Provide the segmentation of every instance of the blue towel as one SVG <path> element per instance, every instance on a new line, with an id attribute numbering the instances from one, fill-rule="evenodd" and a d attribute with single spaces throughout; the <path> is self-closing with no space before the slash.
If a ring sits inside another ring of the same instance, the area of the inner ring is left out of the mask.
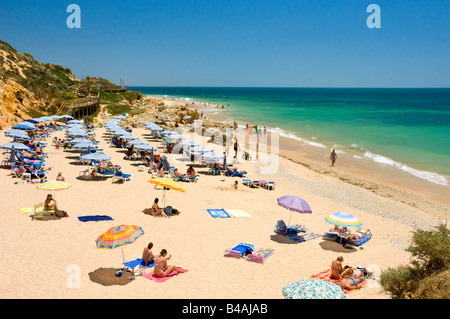
<path id="1" fill-rule="evenodd" d="M 80 216 L 78 217 L 79 221 L 83 222 L 94 221 L 101 221 L 108 220 L 112 220 L 114 219 L 109 216 L 101 215 L 92 215 L 88 216 Z"/>
<path id="2" fill-rule="evenodd" d="M 224 209 L 207 209 L 207 210 L 211 215 L 212 217 L 217 218 L 230 218 L 230 216 L 228 215 Z"/>
<path id="3" fill-rule="evenodd" d="M 154 262 L 149 264 L 147 267 L 145 267 L 144 262 L 145 261 L 141 258 L 138 258 L 138 259 L 131 261 L 123 263 L 123 265 L 132 269 L 139 265 L 142 268 L 149 268 L 154 267 Z"/>

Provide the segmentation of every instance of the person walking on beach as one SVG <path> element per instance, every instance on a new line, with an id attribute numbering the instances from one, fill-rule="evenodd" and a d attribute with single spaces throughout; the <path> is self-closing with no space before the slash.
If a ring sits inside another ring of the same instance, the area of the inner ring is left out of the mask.
<path id="1" fill-rule="evenodd" d="M 337 158 L 337 153 L 336 155 L 335 149 L 332 149 L 332 151 L 330 155 L 330 159 L 332 163 L 333 168 L 334 166 L 334 164 Z"/>

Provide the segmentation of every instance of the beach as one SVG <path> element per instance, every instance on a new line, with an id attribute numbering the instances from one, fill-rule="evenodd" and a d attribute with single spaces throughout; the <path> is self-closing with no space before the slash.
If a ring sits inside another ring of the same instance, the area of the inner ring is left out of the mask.
<path id="1" fill-rule="evenodd" d="M 48 144 L 45 150 L 48 154 L 49 180 L 54 180 L 60 171 L 71 186 L 68 190 L 51 192 L 59 207 L 68 213 L 68 218 L 45 220 L 32 220 L 29 213 L 21 213 L 19 209 L 30 207 L 44 200 L 48 192 L 38 191 L 34 185 L 12 177 L 9 169 L 0 169 L 0 192 L 5 195 L 0 221 L 3 225 L 1 269 L 2 283 L 0 294 L 3 298 L 72 298 L 103 299 L 107 298 L 184 299 L 283 299 L 282 288 L 299 279 L 308 278 L 330 268 L 331 262 L 338 256 L 343 256 L 345 265 L 356 266 L 361 265 L 373 270 L 376 277 L 364 287 L 347 295 L 347 299 L 387 299 L 391 297 L 379 286 L 379 271 L 410 263 L 410 254 L 404 250 L 410 245 L 413 229 L 430 229 L 449 217 L 443 210 L 427 213 L 422 209 L 342 180 L 331 174 L 310 169 L 303 164 L 288 159 L 289 155 L 281 151 L 275 174 L 261 174 L 261 163 L 239 161 L 238 168 L 246 171 L 252 180 L 262 179 L 275 182 L 275 189 L 250 188 L 241 184 L 241 178 L 210 175 L 208 168 L 182 159 L 181 155 L 169 157 L 169 162 L 185 173 L 188 166 L 192 164 L 200 177 L 196 183 L 181 182 L 186 192 L 166 191 L 165 202 L 182 213 L 169 218 L 153 217 L 141 211 L 151 206 L 155 197 L 162 200 L 163 190 L 148 182 L 152 174 L 137 169 L 141 162 L 124 159 L 124 149 L 111 147 L 104 128 L 95 128 L 95 136 L 104 152 L 111 157 L 112 162 L 121 166 L 124 173 L 132 174 L 132 179 L 124 183 L 112 183 L 111 178 L 103 180 L 91 180 L 79 174 L 86 166 L 76 164 L 78 153 L 73 150 L 56 149 L 50 142 L 53 137 L 64 137 L 64 131 L 57 131 L 45 140 Z M 142 257 L 142 252 L 149 242 L 154 243 L 153 252 L 157 255 L 162 248 L 172 255 L 169 263 L 189 270 L 162 283 L 139 276 L 119 284 L 115 283 L 114 270 L 122 267 L 122 249 L 98 249 L 94 240 L 108 229 L 121 224 L 142 226 L 145 234 L 132 243 L 123 247 L 125 260 L 130 261 Z M 303 225 L 310 231 L 321 235 L 333 226 L 323 219 L 334 212 L 346 212 L 358 217 L 374 236 L 362 248 L 346 249 L 337 243 L 325 240 L 320 237 L 304 242 L 296 242 L 274 232 L 277 221 L 283 219 L 286 223 Z M 270 248 L 276 251 L 262 264 L 223 256 L 225 251 L 241 243 L 249 243 L 258 248 Z M 312 210 L 311 214 L 292 213 L 277 204 L 277 197 L 296 195 L 307 201 Z M 250 214 L 250 218 L 212 218 L 207 209 L 241 209 Z M 149 139 L 149 131 L 142 127 L 133 128 L 132 134 L 156 147 L 161 147 L 163 142 Z M 107 215 L 115 220 L 83 223 L 76 218 L 87 215 Z M 185 132 L 185 138 L 198 141 L 200 137 Z M 8 143 L 11 139 L 1 134 L 0 144 Z M 236 180 L 240 181 L 238 189 L 234 190 L 230 185 Z M 208 146 L 205 138 L 201 144 Z"/>

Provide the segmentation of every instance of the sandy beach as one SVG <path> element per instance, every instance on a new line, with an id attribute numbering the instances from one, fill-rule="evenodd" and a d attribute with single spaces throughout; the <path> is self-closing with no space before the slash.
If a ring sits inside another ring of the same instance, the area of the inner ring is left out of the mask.
<path id="1" fill-rule="evenodd" d="M 100 146 L 125 173 L 133 175 L 132 180 L 125 183 L 112 183 L 111 178 L 93 181 L 80 176 L 80 171 L 87 168 L 76 163 L 78 153 L 73 150 L 56 149 L 51 144 L 51 137 L 64 137 L 64 131 L 56 131 L 46 140 L 48 157 L 46 166 L 51 168 L 48 177 L 53 181 L 60 171 L 72 187 L 66 190 L 51 192 L 61 208 L 69 214 L 68 218 L 33 222 L 29 213 L 20 213 L 21 208 L 30 207 L 44 200 L 48 192 L 38 191 L 34 185 L 12 177 L 9 169 L 0 169 L 0 191 L 4 196 L 0 221 L 3 226 L 0 295 L 4 298 L 98 298 L 197 299 L 201 298 L 214 299 L 230 298 L 281 299 L 283 287 L 299 279 L 306 278 L 330 268 L 331 261 L 338 256 L 344 256 L 344 265 L 368 267 L 375 272 L 375 279 L 359 290 L 346 295 L 350 299 L 386 299 L 391 297 L 378 285 L 379 271 L 409 263 L 410 255 L 404 250 L 410 243 L 412 230 L 416 228 L 427 229 L 439 224 L 439 216 L 346 182 L 329 174 L 323 174 L 280 156 L 277 173 L 271 175 L 261 174 L 261 163 L 242 162 L 236 165 L 241 170 L 246 170 L 252 180 L 266 179 L 276 183 L 275 190 L 243 186 L 239 177 L 210 176 L 208 168 L 193 164 L 200 178 L 196 183 L 182 183 L 186 193 L 171 190 L 166 192 L 166 204 L 181 211 L 180 215 L 167 218 L 155 217 L 144 214 L 142 210 L 152 205 L 154 198 L 162 200 L 163 190 L 147 182 L 152 176 L 145 171 L 138 171 L 139 161 L 124 160 L 124 149 L 110 147 L 104 128 L 98 128 L 94 131 Z M 123 224 L 139 225 L 146 233 L 132 244 L 123 247 L 126 262 L 140 258 L 149 241 L 154 243 L 153 253 L 157 253 L 164 248 L 173 256 L 169 263 L 189 270 L 161 284 L 138 275 L 135 280 L 124 280 L 132 274 L 125 274 L 121 284 L 117 283 L 112 271 L 122 267 L 122 250 L 97 249 L 95 239 L 111 227 Z M 338 211 L 350 213 L 358 217 L 373 234 L 372 239 L 361 248 L 345 249 L 337 243 L 318 238 L 304 242 L 294 242 L 274 232 L 276 222 L 282 218 L 287 223 L 291 213 L 277 204 L 277 198 L 286 195 L 296 195 L 306 200 L 312 209 L 312 214 L 293 213 L 289 225 L 301 224 L 310 231 L 321 234 L 332 227 L 323 218 Z M 249 243 L 257 247 L 276 249 L 263 265 L 240 259 L 224 257 L 224 250 L 232 248 L 240 243 Z M 251 218 L 212 218 L 207 209 L 243 209 Z M 148 139 L 149 130 L 134 127 L 132 134 L 156 147 L 162 146 L 162 142 Z M 114 221 L 80 222 L 76 217 L 87 215 L 109 215 Z M 184 173 L 190 164 L 180 156 L 170 156 L 169 161 Z M 11 139 L 1 134 L 0 144 L 8 143 Z M 236 180 L 240 181 L 238 190 L 231 189 L 231 184 Z M 185 137 L 199 141 L 189 132 Z M 442 220 L 449 217 L 441 212 Z"/>

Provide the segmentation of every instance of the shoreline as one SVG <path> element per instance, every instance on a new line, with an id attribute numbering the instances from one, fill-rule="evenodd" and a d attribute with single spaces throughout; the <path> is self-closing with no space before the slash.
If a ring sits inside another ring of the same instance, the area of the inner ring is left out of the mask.
<path id="1" fill-rule="evenodd" d="M 450 213 L 450 200 L 448 196 L 448 187 L 425 180 L 391 166 L 379 163 L 366 161 L 352 157 L 350 153 L 338 153 L 338 158 L 335 167 L 331 167 L 328 149 L 318 147 L 287 137 L 278 134 L 279 142 L 279 156 L 301 165 L 317 173 L 333 177 L 353 185 L 369 190 L 378 195 L 395 200 L 421 210 L 440 219 L 447 220 Z M 185 101 L 155 96 L 146 97 L 174 104 L 187 103 L 201 112 L 210 119 L 229 124 L 234 120 L 224 113 L 221 108 L 207 107 L 203 106 L 206 102 L 193 100 Z M 270 141 L 271 132 L 268 127 L 267 140 Z"/>

